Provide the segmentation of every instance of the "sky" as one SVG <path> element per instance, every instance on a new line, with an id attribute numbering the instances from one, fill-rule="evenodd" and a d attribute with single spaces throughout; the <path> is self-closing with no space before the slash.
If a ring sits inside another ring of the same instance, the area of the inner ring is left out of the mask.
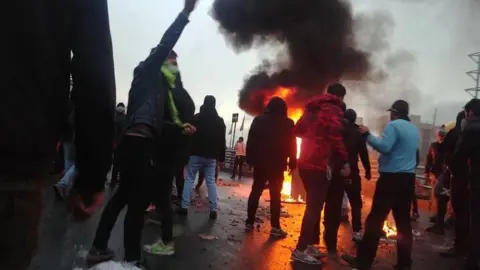
<path id="1" fill-rule="evenodd" d="M 480 51 L 480 31 L 476 30 L 480 24 L 480 0 L 351 0 L 354 13 L 359 17 L 382 14 L 389 18 L 390 24 L 381 21 L 366 27 L 371 27 L 370 31 L 377 33 L 385 26 L 387 45 L 383 52 L 372 52 L 372 56 L 380 63 L 390 65 L 388 82 L 371 85 L 368 89 L 352 87 L 348 87 L 347 106 L 356 109 L 359 115 L 368 118 L 382 112 L 397 98 L 404 98 L 412 104 L 412 113 L 420 114 L 425 122 L 432 122 L 435 109 L 437 109 L 436 123 L 452 121 L 470 97 L 463 89 L 474 87 L 475 83 L 465 72 L 477 69 L 477 65 L 467 55 Z M 214 95 L 217 99 L 217 110 L 224 119 L 229 130 L 232 113 L 240 113 L 240 122 L 245 114 L 237 107 L 238 90 L 242 87 L 244 78 L 268 55 L 272 55 L 272 48 L 261 48 L 237 54 L 227 42 L 219 31 L 218 25 L 209 14 L 213 0 L 200 0 L 197 7 L 190 17 L 190 21 L 175 48 L 179 56 L 178 61 L 184 85 L 199 108 L 205 95 Z M 151 48 L 158 44 L 164 32 L 183 8 L 183 0 L 143 0 L 139 1 L 123 0 L 113 0 L 109 2 L 110 23 L 114 51 L 117 92 L 117 101 L 126 102 L 134 67 L 147 56 Z M 243 135 L 247 135 L 251 117 L 247 116 Z M 369 36 L 364 35 L 359 37 L 365 42 L 373 42 Z"/>

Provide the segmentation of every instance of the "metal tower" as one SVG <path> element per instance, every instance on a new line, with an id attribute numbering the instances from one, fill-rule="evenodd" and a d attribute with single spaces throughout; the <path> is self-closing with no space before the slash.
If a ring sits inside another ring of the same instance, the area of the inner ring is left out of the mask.
<path id="1" fill-rule="evenodd" d="M 465 89 L 465 91 L 473 97 L 477 99 L 480 91 L 480 51 L 476 53 L 470 54 L 469 56 L 477 65 L 477 69 L 475 70 L 469 71 L 465 73 L 468 75 L 475 81 L 476 85 L 474 88 Z"/>

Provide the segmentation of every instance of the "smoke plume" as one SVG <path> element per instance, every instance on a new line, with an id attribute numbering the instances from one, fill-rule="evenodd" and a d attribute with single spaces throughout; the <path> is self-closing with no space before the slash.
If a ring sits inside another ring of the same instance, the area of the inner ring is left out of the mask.
<path id="1" fill-rule="evenodd" d="M 327 85 L 340 80 L 365 80 L 369 74 L 370 68 L 369 54 L 357 48 L 353 31 L 353 17 L 349 2 L 338 0 L 215 0 L 213 5 L 212 16 L 220 25 L 221 30 L 236 50 L 241 51 L 250 49 L 257 46 L 270 45 L 285 53 L 287 57 L 282 57 L 281 61 L 274 60 L 262 63 L 246 79 L 243 87 L 239 93 L 239 106 L 248 113 L 255 115 L 263 111 L 265 98 L 272 95 L 278 87 L 295 88 L 295 93 L 288 100 L 289 104 L 296 103 L 301 107 L 307 99 L 324 91 Z"/>

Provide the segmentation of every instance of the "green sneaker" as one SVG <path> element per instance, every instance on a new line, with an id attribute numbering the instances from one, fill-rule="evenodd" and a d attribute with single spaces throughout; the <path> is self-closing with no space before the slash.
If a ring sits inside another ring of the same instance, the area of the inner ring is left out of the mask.
<path id="1" fill-rule="evenodd" d="M 165 256 L 169 256 L 174 255 L 174 243 L 172 242 L 168 244 L 165 244 L 160 240 L 150 245 L 144 245 L 143 249 L 146 252 L 153 255 Z"/>

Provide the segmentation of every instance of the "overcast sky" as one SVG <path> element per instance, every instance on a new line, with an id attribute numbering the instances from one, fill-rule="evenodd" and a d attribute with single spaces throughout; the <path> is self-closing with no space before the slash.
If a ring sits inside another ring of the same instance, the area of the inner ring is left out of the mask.
<path id="1" fill-rule="evenodd" d="M 394 22 L 391 32 L 389 52 L 405 51 L 413 57 L 407 68 L 392 71 L 391 77 L 407 78 L 409 85 L 415 93 L 394 87 L 382 90 L 389 94 L 382 98 L 382 107 L 398 96 L 415 103 L 415 112 L 423 115 L 425 121 L 432 121 L 434 108 L 438 107 L 437 122 L 453 120 L 461 107 L 470 97 L 463 90 L 474 86 L 474 81 L 464 73 L 476 69 L 476 64 L 466 55 L 480 51 L 480 0 L 352 0 L 354 12 L 358 14 L 372 14 L 378 11 L 390 15 Z M 243 115 L 237 105 L 237 92 L 241 87 L 245 76 L 261 61 L 266 49 L 237 54 L 229 47 L 224 38 L 219 32 L 217 24 L 209 15 L 212 0 L 200 0 L 197 8 L 191 16 L 191 21 L 183 33 L 175 49 L 179 55 L 178 61 L 185 87 L 199 108 L 205 95 L 212 94 L 217 98 L 217 109 L 228 125 L 232 113 L 240 112 L 240 121 Z M 133 68 L 148 55 L 150 49 L 158 43 L 163 33 L 184 5 L 182 0 L 111 0 L 109 4 L 115 63 L 118 101 L 126 101 L 132 77 Z M 368 102 L 361 96 L 378 96 L 374 93 L 360 93 L 354 89 L 348 89 L 356 93 L 347 98 L 348 106 L 357 109 L 361 115 L 368 113 L 368 108 L 379 102 Z M 408 77 L 404 72 L 408 68 Z"/>

